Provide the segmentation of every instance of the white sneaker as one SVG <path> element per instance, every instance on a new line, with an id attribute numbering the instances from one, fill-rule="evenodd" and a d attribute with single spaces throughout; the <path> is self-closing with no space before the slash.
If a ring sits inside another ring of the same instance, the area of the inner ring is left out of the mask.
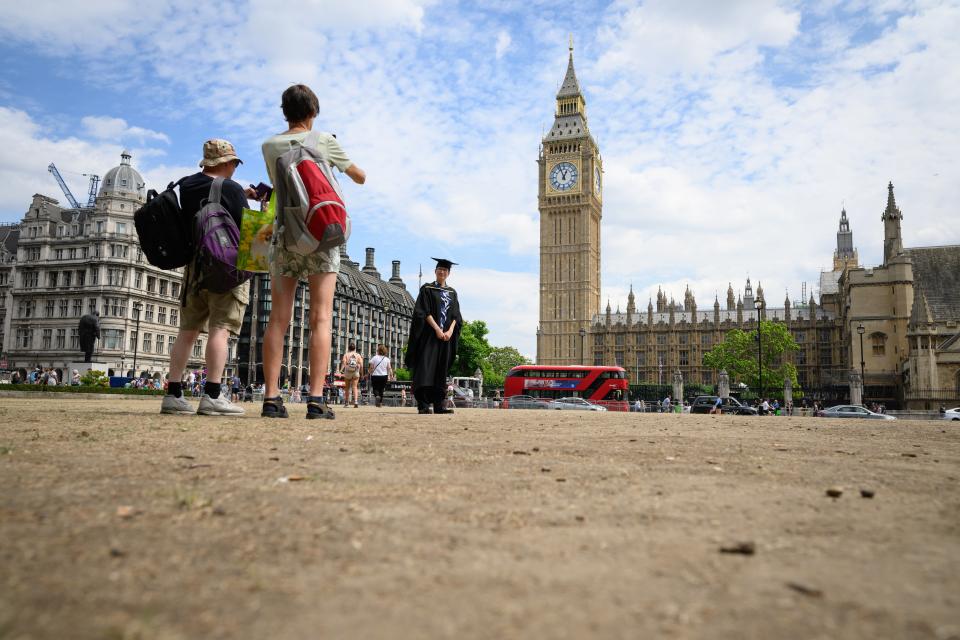
<path id="1" fill-rule="evenodd" d="M 245 410 L 241 407 L 232 403 L 229 399 L 222 395 L 215 399 L 203 393 L 196 413 L 203 415 L 237 415 L 244 414 Z"/>
<path id="2" fill-rule="evenodd" d="M 195 413 L 193 406 L 182 396 L 178 397 L 171 395 L 167 395 L 163 397 L 161 408 L 161 414 L 191 414 Z"/>

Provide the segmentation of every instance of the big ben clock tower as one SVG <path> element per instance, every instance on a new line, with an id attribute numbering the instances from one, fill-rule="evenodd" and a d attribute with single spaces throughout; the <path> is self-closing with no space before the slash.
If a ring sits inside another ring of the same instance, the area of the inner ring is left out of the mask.
<path id="1" fill-rule="evenodd" d="M 568 66 L 564 80 L 556 98 L 555 121 L 543 138 L 538 161 L 539 167 L 538 205 L 540 216 L 540 300 L 537 357 L 538 364 L 587 364 L 591 350 L 580 330 L 589 331 L 591 320 L 600 308 L 600 224 L 602 213 L 602 163 L 599 150 L 588 128 L 584 98 L 575 74 L 571 41 Z"/>

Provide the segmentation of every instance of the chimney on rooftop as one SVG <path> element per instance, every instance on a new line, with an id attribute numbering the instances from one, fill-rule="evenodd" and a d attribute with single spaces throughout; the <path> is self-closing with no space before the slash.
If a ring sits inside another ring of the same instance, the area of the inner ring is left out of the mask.
<path id="1" fill-rule="evenodd" d="M 375 250 L 372 246 L 365 249 L 366 259 L 365 257 L 366 262 L 362 270 L 364 273 L 368 273 L 379 278 L 379 274 L 375 266 L 374 257 Z"/>
<path id="2" fill-rule="evenodd" d="M 402 280 L 400 276 L 400 264 L 401 264 L 399 260 L 392 260 L 392 274 L 389 280 L 389 283 L 404 287 L 405 289 L 405 285 Z"/>

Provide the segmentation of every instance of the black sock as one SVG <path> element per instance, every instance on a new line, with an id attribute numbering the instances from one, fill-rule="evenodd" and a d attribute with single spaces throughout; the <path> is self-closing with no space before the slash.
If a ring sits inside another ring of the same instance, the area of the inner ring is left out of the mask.
<path id="1" fill-rule="evenodd" d="M 183 394 L 182 389 L 182 382 L 168 382 L 168 395 L 171 395 L 175 397 L 182 397 Z"/>
<path id="2" fill-rule="evenodd" d="M 204 393 L 210 397 L 211 399 L 215 399 L 219 398 L 221 390 L 221 383 L 217 382 L 216 383 L 207 381 L 204 386 Z"/>

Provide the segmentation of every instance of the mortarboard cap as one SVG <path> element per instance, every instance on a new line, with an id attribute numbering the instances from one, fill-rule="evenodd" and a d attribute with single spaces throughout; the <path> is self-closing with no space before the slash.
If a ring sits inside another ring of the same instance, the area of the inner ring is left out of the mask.
<path id="1" fill-rule="evenodd" d="M 436 268 L 445 268 L 449 270 L 452 266 L 458 264 L 447 259 L 443 258 L 438 258 L 432 257 L 431 259 L 437 261 Z"/>

